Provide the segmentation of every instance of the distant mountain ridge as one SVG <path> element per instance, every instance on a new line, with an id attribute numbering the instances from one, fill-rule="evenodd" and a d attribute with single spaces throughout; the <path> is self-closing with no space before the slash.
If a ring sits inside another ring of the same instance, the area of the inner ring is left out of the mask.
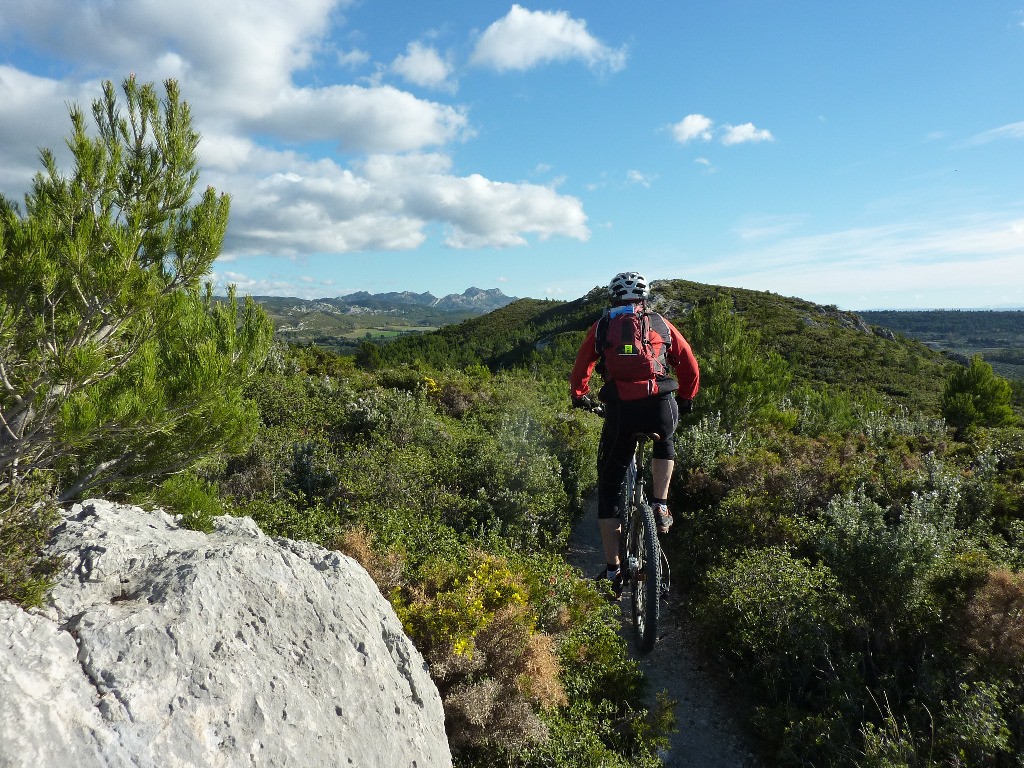
<path id="1" fill-rule="evenodd" d="M 472 287 L 460 294 L 450 294 L 439 298 L 430 293 L 403 292 L 373 293 L 362 291 L 340 296 L 315 299 L 275 296 L 251 296 L 267 313 L 273 323 L 277 339 L 298 344 L 314 344 L 345 353 L 353 353 L 360 343 L 368 338 L 389 339 L 403 334 L 420 333 L 490 313 L 518 301 L 516 297 L 505 296 L 501 290 Z"/>
<path id="2" fill-rule="evenodd" d="M 429 309 L 439 312 L 452 312 L 482 314 L 499 309 L 517 300 L 502 293 L 500 289 L 483 289 L 472 286 L 461 294 L 449 294 L 439 299 L 429 292 L 415 293 L 410 291 L 378 293 L 374 294 L 362 291 L 331 298 L 305 299 L 290 297 L 254 296 L 255 300 L 264 305 L 280 309 L 288 308 L 294 311 L 330 312 L 334 311 L 349 314 L 406 314 L 410 311 Z"/>

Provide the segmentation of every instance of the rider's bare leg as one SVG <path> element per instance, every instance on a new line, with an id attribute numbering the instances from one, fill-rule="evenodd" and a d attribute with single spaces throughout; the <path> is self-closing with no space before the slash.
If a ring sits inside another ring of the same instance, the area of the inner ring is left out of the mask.
<path id="1" fill-rule="evenodd" d="M 619 565 L 619 541 L 621 533 L 621 521 L 616 518 L 600 518 L 598 522 L 605 558 L 605 562 L 610 565 Z"/>
<path id="2" fill-rule="evenodd" d="M 652 479 L 651 498 L 656 499 L 668 499 L 669 486 L 674 466 L 674 460 L 670 459 L 662 459 L 654 458 L 651 463 L 652 471 Z"/>

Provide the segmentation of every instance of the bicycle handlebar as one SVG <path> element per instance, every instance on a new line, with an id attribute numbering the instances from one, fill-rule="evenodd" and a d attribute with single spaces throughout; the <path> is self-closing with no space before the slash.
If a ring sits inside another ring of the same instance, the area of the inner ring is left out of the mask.
<path id="1" fill-rule="evenodd" d="M 589 396 L 585 395 L 584 396 L 573 402 L 574 407 L 593 413 L 601 417 L 605 417 L 605 408 L 604 404 L 593 400 Z"/>

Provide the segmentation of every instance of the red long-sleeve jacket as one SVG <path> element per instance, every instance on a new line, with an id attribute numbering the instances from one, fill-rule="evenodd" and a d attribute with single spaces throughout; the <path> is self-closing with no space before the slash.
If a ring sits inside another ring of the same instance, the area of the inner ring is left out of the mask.
<path id="1" fill-rule="evenodd" d="M 652 395 L 661 394 L 678 390 L 680 399 L 693 400 L 699 389 L 699 368 L 689 344 L 675 326 L 658 313 L 649 313 L 652 343 L 667 345 L 666 361 L 675 373 L 675 379 L 667 375 L 657 378 Z M 592 325 L 578 351 L 570 377 L 570 393 L 572 398 L 579 398 L 590 393 L 589 382 L 600 356 L 596 348 L 598 321 Z M 607 381 L 600 390 L 599 399 L 605 401 L 634 398 L 621 396 L 614 381 Z"/>

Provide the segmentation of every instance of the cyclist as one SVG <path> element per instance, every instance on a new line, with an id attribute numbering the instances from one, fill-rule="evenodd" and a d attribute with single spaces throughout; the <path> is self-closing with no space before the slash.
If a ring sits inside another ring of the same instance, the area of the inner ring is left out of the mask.
<path id="1" fill-rule="evenodd" d="M 612 306 L 590 328 L 578 352 L 570 377 L 570 393 L 574 407 L 589 408 L 595 406 L 590 396 L 590 379 L 596 366 L 604 381 L 597 398 L 604 403 L 606 414 L 598 451 L 598 522 L 606 563 L 602 576 L 610 581 L 618 594 L 622 580 L 619 568 L 620 490 L 636 447 L 636 433 L 658 434 L 659 438 L 653 444 L 651 502 L 660 533 L 666 533 L 673 524 L 667 500 L 675 453 L 672 437 L 678 425 L 680 413 L 689 413 L 699 388 L 699 368 L 688 342 L 666 318 L 645 308 L 650 295 L 648 280 L 636 271 L 616 274 L 609 284 L 608 291 Z M 645 354 L 653 358 L 655 372 L 650 380 L 636 381 L 616 380 L 614 373 L 609 373 L 608 356 L 616 353 L 606 340 L 608 324 L 617 313 L 631 313 L 645 318 L 650 323 L 642 326 L 650 343 Z M 675 372 L 675 380 L 668 372 L 669 366 Z"/>

